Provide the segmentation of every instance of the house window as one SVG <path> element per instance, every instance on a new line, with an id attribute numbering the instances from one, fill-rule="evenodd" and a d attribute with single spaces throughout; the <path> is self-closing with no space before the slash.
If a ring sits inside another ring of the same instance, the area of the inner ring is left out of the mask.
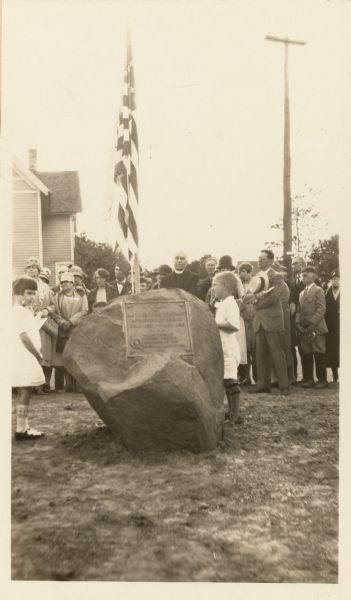
<path id="1" fill-rule="evenodd" d="M 55 280 L 57 285 L 59 282 L 59 271 L 60 271 L 62 266 L 64 266 L 71 267 L 73 263 L 72 261 L 62 261 L 58 262 L 55 262 Z"/>

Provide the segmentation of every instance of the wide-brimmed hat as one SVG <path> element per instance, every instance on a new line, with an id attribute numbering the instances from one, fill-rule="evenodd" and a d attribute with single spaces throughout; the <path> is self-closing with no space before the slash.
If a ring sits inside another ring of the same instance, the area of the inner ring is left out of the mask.
<path id="1" fill-rule="evenodd" d="M 31 266 L 36 266 L 39 272 L 41 269 L 40 263 L 38 258 L 32 257 L 31 257 L 26 260 L 26 262 L 25 269 Z"/>
<path id="2" fill-rule="evenodd" d="M 44 279 L 48 282 L 49 282 L 51 275 L 51 271 L 49 268 L 45 267 L 43 267 L 40 272 L 39 275 L 40 278 Z"/>
<path id="3" fill-rule="evenodd" d="M 74 275 L 80 276 L 82 278 L 86 277 L 86 275 L 82 269 L 82 268 L 76 265 L 73 265 L 70 270 L 70 274 L 71 273 Z"/>
<path id="4" fill-rule="evenodd" d="M 223 255 L 225 256 L 220 257 L 217 268 L 220 270 L 222 269 L 226 269 L 232 271 L 236 270 L 235 269 L 231 256 L 227 255 Z"/>
<path id="5" fill-rule="evenodd" d="M 63 273 L 62 273 L 60 277 L 60 283 L 65 282 L 69 282 L 74 283 L 74 276 L 71 271 L 67 271 Z"/>

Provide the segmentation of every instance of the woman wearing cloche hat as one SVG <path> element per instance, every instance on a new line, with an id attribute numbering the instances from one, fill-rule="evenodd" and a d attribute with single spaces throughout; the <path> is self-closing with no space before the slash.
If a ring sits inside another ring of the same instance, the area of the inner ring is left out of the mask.
<path id="1" fill-rule="evenodd" d="M 86 275 L 81 267 L 77 265 L 73 265 L 70 269 L 70 273 L 72 273 L 74 277 L 74 282 L 75 288 L 80 294 L 84 294 L 88 295 L 90 291 L 85 285 L 83 281 L 83 279 L 87 277 L 87 275 Z"/>
<path id="2" fill-rule="evenodd" d="M 60 276 L 61 291 L 54 296 L 55 316 L 57 322 L 59 326 L 58 330 L 58 334 L 53 361 L 54 368 L 63 370 L 66 382 L 66 391 L 76 391 L 76 385 L 74 380 L 70 374 L 63 369 L 63 364 L 62 357 L 64 348 L 69 337 L 73 329 L 84 316 L 88 314 L 88 305 L 87 296 L 79 293 L 75 287 L 74 280 L 74 274 L 70 271 L 66 271 Z"/>

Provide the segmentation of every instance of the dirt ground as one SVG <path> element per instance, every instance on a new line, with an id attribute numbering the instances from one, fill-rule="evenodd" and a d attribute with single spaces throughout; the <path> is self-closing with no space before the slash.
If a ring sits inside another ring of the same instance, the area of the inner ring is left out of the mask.
<path id="1" fill-rule="evenodd" d="M 245 422 L 233 429 L 226 428 L 224 441 L 216 451 L 202 455 L 185 453 L 132 455 L 116 447 L 106 427 L 98 427 L 99 419 L 81 394 L 54 394 L 34 397 L 32 404 L 32 425 L 45 432 L 45 438 L 36 442 L 13 442 L 12 463 L 12 578 L 19 580 L 50 580 L 248 582 L 338 582 L 338 389 L 331 385 L 328 390 L 312 391 L 295 387 L 290 397 L 274 395 L 250 396 L 244 392 L 242 404 Z"/>

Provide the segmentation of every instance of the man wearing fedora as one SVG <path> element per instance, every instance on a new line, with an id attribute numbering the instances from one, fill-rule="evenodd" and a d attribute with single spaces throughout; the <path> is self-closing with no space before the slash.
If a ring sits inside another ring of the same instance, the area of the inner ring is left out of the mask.
<path id="1" fill-rule="evenodd" d="M 316 285 L 317 273 L 314 267 L 308 266 L 303 268 L 301 273 L 304 284 L 304 290 L 300 293 L 296 316 L 296 326 L 305 381 L 302 387 L 309 388 L 322 389 L 328 386 L 327 380 L 326 361 L 326 335 L 328 331 L 325 319 L 326 307 L 326 302 L 324 293 L 322 288 Z M 314 363 L 318 382 L 314 384 Z"/>
<path id="2" fill-rule="evenodd" d="M 266 290 L 254 294 L 253 301 L 254 310 L 253 329 L 255 336 L 257 371 L 258 378 L 256 387 L 249 389 L 249 393 L 271 392 L 271 365 L 273 366 L 281 395 L 289 395 L 289 383 L 285 350 L 284 314 L 281 302 L 282 290 L 284 283 L 283 277 L 276 271 L 272 267 L 274 260 L 274 254 L 271 250 L 265 249 L 260 252 L 258 261 L 260 270 L 259 274 L 267 283 Z"/>
<path id="3" fill-rule="evenodd" d="M 174 257 L 174 268 L 171 273 L 163 278 L 160 284 L 160 288 L 179 288 L 195 296 L 198 296 L 198 275 L 194 273 L 187 268 L 188 260 L 187 255 L 182 251 L 178 251 Z"/>

